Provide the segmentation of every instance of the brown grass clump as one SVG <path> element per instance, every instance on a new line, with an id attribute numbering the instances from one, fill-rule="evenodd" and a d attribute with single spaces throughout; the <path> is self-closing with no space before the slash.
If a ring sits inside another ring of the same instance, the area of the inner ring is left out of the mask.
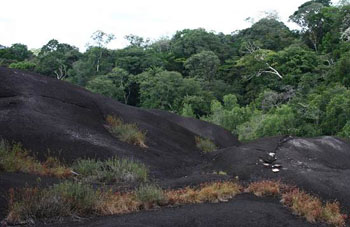
<path id="1" fill-rule="evenodd" d="M 281 189 L 285 186 L 279 182 L 267 180 L 262 180 L 264 181 L 254 182 L 252 183 L 246 188 L 245 192 L 253 193 L 255 195 L 259 197 L 266 196 L 276 196 L 280 195 Z"/>
<path id="2" fill-rule="evenodd" d="M 215 183 L 202 184 L 199 188 L 195 189 L 189 187 L 182 189 L 175 190 L 171 190 L 166 192 L 166 196 L 169 204 L 180 204 L 197 203 L 210 202 L 214 203 L 221 202 L 225 202 L 241 192 L 242 188 L 239 184 L 232 182 L 213 182 Z"/>
<path id="3" fill-rule="evenodd" d="M 293 190 L 283 193 L 281 202 L 285 205 L 289 207 L 295 214 L 305 217 L 309 222 L 313 223 L 317 221 L 323 221 L 329 224 L 336 226 L 345 226 L 345 216 L 340 213 L 340 208 L 338 202 L 332 203 L 327 202 L 325 206 L 323 206 L 321 201 L 319 198 L 310 195 L 305 192 L 298 189 L 293 189 Z"/>
<path id="4" fill-rule="evenodd" d="M 97 209 L 99 214 L 103 215 L 124 214 L 138 211 L 140 209 L 141 203 L 141 202 L 136 199 L 135 193 L 115 193 L 109 192 L 105 194 L 104 194 L 102 198 L 98 204 L 96 209 Z"/>
<path id="5" fill-rule="evenodd" d="M 61 164 L 58 158 L 48 157 L 46 161 L 42 163 L 37 160 L 29 155 L 28 151 L 24 149 L 20 143 L 11 144 L 4 140 L 0 140 L 0 166 L 3 171 L 10 172 L 21 172 L 35 174 L 43 176 L 52 176 L 60 178 L 67 178 L 72 174 L 70 169 Z"/>
<path id="6" fill-rule="evenodd" d="M 145 144 L 146 136 L 146 132 L 141 131 L 136 124 L 129 124 L 124 122 L 121 119 L 114 116 L 108 115 L 106 118 L 107 128 L 110 132 L 122 141 L 125 142 L 142 147 L 143 148 L 147 148 L 147 145 Z"/>
<path id="7" fill-rule="evenodd" d="M 298 189 L 294 189 L 290 191 L 282 194 L 282 198 L 281 202 L 285 205 L 291 208 L 292 212 L 296 214 L 305 217 L 309 222 L 313 223 L 320 219 L 322 212 L 322 202 L 317 198 L 306 193 L 305 192 Z"/>
<path id="8" fill-rule="evenodd" d="M 322 212 L 322 216 L 321 218 L 327 223 L 331 225 L 338 226 L 345 226 L 345 219 L 348 217 L 345 215 L 341 214 L 340 207 L 338 202 L 332 202 L 334 203 L 327 202 L 325 206 L 323 207 Z"/>
<path id="9" fill-rule="evenodd" d="M 165 192 L 168 203 L 169 204 L 171 205 L 180 204 L 199 203 L 200 202 L 198 198 L 198 191 L 195 190 L 195 189 L 188 187 L 186 187 L 186 188 L 174 190 L 170 190 Z"/>
<path id="10" fill-rule="evenodd" d="M 212 183 L 203 185 L 198 194 L 199 198 L 200 201 L 205 202 L 220 202 L 218 201 L 224 202 L 228 200 L 228 199 L 232 199 L 233 197 L 241 192 L 242 188 L 239 184 L 232 182 L 215 182 L 217 183 Z"/>

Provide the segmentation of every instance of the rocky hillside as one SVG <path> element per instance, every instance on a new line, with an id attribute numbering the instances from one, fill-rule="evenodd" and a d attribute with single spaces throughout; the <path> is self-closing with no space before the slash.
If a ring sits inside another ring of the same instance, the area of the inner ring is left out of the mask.
<path id="1" fill-rule="evenodd" d="M 68 83 L 36 74 L 4 68 L 0 68 L 0 139 L 19 142 L 29 150 L 29 154 L 43 161 L 50 155 L 69 165 L 80 159 L 90 159 L 104 160 L 115 156 L 137 161 L 144 164 L 150 171 L 150 179 L 165 189 L 199 185 L 199 183 L 222 180 L 239 180 L 243 186 L 255 181 L 272 180 L 299 187 L 309 193 L 330 201 L 338 200 L 343 214 L 350 211 L 350 142 L 335 137 L 305 138 L 296 138 L 289 136 L 272 137 L 241 144 L 235 135 L 220 127 L 196 119 L 186 118 L 170 113 L 158 110 L 146 110 L 125 105 Z M 157 211 L 118 216 L 94 218 L 92 226 L 111 226 L 121 222 L 125 226 L 258 226 L 308 226 L 313 225 L 295 216 L 282 206 L 277 198 L 261 198 L 243 194 L 228 203 L 191 205 L 175 208 L 162 208 Z M 20 188 L 26 185 L 38 185 L 45 187 L 61 181 L 53 177 L 45 177 L 38 183 L 36 174 L 0 171 L 0 211 L 1 217 L 5 217 L 8 207 L 7 191 L 11 188 Z M 111 131 L 106 120 L 109 115 L 134 125 L 145 134 L 144 146 L 138 146 L 125 142 L 115 137 Z M 205 153 L 198 146 L 198 138 L 208 139 L 215 144 L 216 151 Z M 67 225 L 74 226 L 78 223 L 67 221 Z"/>

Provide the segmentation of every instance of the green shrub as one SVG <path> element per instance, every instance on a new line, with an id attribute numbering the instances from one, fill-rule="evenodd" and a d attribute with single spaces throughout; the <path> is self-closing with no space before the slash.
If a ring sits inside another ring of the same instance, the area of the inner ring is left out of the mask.
<path id="1" fill-rule="evenodd" d="M 141 202 L 145 204 L 159 204 L 165 200 L 165 196 L 163 190 L 159 187 L 154 185 L 148 184 L 146 184 L 139 187 L 138 187 L 135 193 L 137 199 Z"/>
<path id="2" fill-rule="evenodd" d="M 25 70 L 30 71 L 34 71 L 34 70 L 36 66 L 36 64 L 28 61 L 24 61 L 20 62 L 12 63 L 9 65 L 9 69 L 10 68 Z"/>
<path id="3" fill-rule="evenodd" d="M 217 148 L 215 144 L 209 139 L 207 139 L 199 137 L 195 137 L 196 144 L 197 148 L 201 150 L 202 152 L 206 153 L 211 152 L 217 150 Z"/>
<path id="4" fill-rule="evenodd" d="M 148 178 L 148 170 L 146 166 L 141 163 L 126 159 L 119 159 L 115 157 L 109 159 L 105 161 L 98 161 L 91 159 L 79 160 L 73 165 L 73 169 L 79 174 L 79 177 L 88 182 L 95 181 L 107 183 L 122 182 L 146 182 Z"/>
<path id="5" fill-rule="evenodd" d="M 132 124 L 124 123 L 120 118 L 116 118 L 115 116 L 108 115 L 106 119 L 107 125 L 108 130 L 114 135 L 122 141 L 139 146 L 145 148 L 147 147 L 145 143 L 146 137 L 146 132 L 141 131 L 137 126 L 136 124 Z"/>

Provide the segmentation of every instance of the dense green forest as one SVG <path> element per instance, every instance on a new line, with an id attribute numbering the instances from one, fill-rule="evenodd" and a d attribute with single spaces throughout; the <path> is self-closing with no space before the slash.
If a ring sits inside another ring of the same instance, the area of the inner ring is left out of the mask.
<path id="1" fill-rule="evenodd" d="M 133 106 L 166 110 L 190 117 L 194 117 L 218 124 L 239 135 L 240 140 L 251 140 L 259 137 L 285 134 L 299 136 L 335 135 L 350 138 L 350 4 L 344 3 L 333 6 L 329 0 L 312 0 L 301 5 L 289 19 L 300 26 L 300 30 L 291 30 L 273 15 L 268 15 L 246 29 L 227 34 L 211 32 L 201 29 L 186 29 L 179 31 L 172 37 L 151 41 L 135 35 L 130 35 L 126 37 L 130 44 L 122 49 L 112 50 L 105 47 L 115 36 L 97 30 L 92 36 L 92 42 L 84 53 L 79 52 L 78 48 L 52 39 L 38 51 L 29 51 L 26 45 L 14 44 L 10 47 L 0 46 L 0 65 L 35 72 L 67 81 Z"/>

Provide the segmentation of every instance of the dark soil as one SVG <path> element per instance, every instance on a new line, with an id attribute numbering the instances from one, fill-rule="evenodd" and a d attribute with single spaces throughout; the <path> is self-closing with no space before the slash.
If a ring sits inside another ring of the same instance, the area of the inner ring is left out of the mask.
<path id="1" fill-rule="evenodd" d="M 341 201 L 344 211 L 350 211 L 350 142 L 333 137 L 324 137 L 309 139 L 285 137 L 281 136 L 261 139 L 240 145 L 235 135 L 220 127 L 194 119 L 181 117 L 167 112 L 156 110 L 145 110 L 126 105 L 65 82 L 31 73 L 0 67 L 0 138 L 21 143 L 36 157 L 43 160 L 48 156 L 54 156 L 69 164 L 80 158 L 91 158 L 104 159 L 114 156 L 131 158 L 147 164 L 151 171 L 151 178 L 163 188 L 175 188 L 200 184 L 204 182 L 222 180 L 237 177 L 244 183 L 264 179 L 277 179 L 289 184 L 293 184 L 324 199 Z M 81 225 L 100 226 L 310 226 L 304 220 L 294 216 L 275 199 L 268 198 L 262 199 L 247 195 L 241 195 L 227 203 L 213 204 L 201 204 L 143 212 L 121 216 L 102 217 L 87 220 Z M 143 130 L 147 132 L 146 148 L 142 148 L 122 142 L 109 133 L 104 126 L 106 115 L 114 115 L 121 118 L 126 122 L 135 123 Z M 37 176 L 17 173 L 0 173 L 0 192 L 3 196 L 10 188 L 38 184 Z M 204 154 L 196 148 L 195 136 L 210 138 L 221 149 L 210 154 Z M 0 195 L 0 218 L 5 216 L 7 203 L 5 197 Z M 260 159 L 273 164 L 281 164 L 280 172 L 272 173 L 272 168 L 264 166 Z M 40 184 L 44 186 L 56 183 L 57 179 L 41 177 Z M 223 170 L 227 175 L 213 174 Z M 269 153 L 274 153 L 277 160 L 272 159 Z M 67 225 L 79 225 L 76 221 Z"/>

